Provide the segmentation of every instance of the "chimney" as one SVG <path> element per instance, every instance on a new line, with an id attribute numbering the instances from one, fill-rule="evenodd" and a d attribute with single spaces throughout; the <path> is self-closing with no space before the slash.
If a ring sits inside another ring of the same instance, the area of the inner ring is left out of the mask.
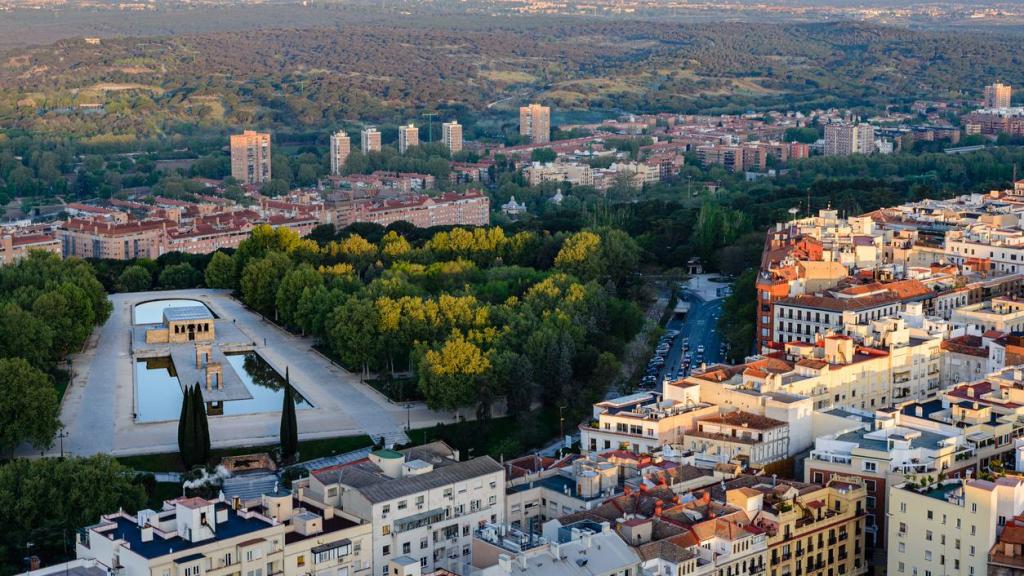
<path id="1" fill-rule="evenodd" d="M 153 527 L 148 524 L 142 528 L 140 534 L 140 538 L 142 542 L 151 542 L 153 538 Z"/>

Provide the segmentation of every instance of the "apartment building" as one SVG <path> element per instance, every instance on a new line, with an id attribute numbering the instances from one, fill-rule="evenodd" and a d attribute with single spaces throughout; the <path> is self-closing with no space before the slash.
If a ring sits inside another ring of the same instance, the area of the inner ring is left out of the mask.
<path id="1" fill-rule="evenodd" d="M 695 429 L 686 433 L 683 445 L 688 450 L 693 451 L 698 462 L 726 463 L 736 462 L 747 468 L 761 468 L 767 465 L 784 460 L 789 456 L 789 426 L 786 422 L 767 417 L 740 411 L 734 411 L 719 415 L 701 418 L 697 420 Z"/>
<path id="2" fill-rule="evenodd" d="M 487 526 L 480 530 L 473 542 L 474 576 L 560 576 L 584 572 L 589 576 L 638 576 L 642 574 L 640 556 L 611 529 L 609 523 L 598 523 L 584 520 L 568 526 L 559 527 L 551 539 L 504 531 L 501 527 Z"/>
<path id="3" fill-rule="evenodd" d="M 1024 331 L 1024 301 L 1020 300 L 1015 296 L 1008 297 L 997 297 L 986 301 L 959 307 L 953 310 L 950 319 L 950 323 L 954 333 L 980 337 L 987 332 L 992 331 L 1007 333 Z"/>
<path id="4" fill-rule="evenodd" d="M 694 429 L 698 419 L 718 415 L 718 408 L 700 401 L 698 388 L 680 390 L 673 399 L 665 398 L 655 392 L 643 392 L 597 403 L 593 408 L 593 418 L 589 423 L 580 425 L 581 449 L 588 454 L 596 452 L 623 448 L 638 453 L 650 454 L 665 445 L 680 443 L 686 431 Z"/>
<path id="5" fill-rule="evenodd" d="M 230 140 L 231 166 L 231 176 L 244 185 L 258 185 L 271 181 L 271 135 L 266 133 L 247 130 L 239 135 L 231 135 Z"/>
<path id="6" fill-rule="evenodd" d="M 983 92 L 983 106 L 986 108 L 1009 108 L 1011 105 L 1012 87 L 998 82 L 985 86 Z"/>
<path id="7" fill-rule="evenodd" d="M 993 481 L 977 479 L 959 479 L 919 484 L 904 483 L 890 488 L 890 510 L 888 548 L 888 573 L 894 576 L 918 574 L 955 574 L 969 576 L 980 576 L 988 574 L 989 551 L 994 547 L 1005 524 L 1021 513 L 1024 506 L 1024 482 L 1021 478 L 1004 476 Z"/>
<path id="8" fill-rule="evenodd" d="M 382 144 L 381 141 L 381 134 L 375 127 L 368 127 L 360 131 L 360 145 L 361 151 L 365 154 L 373 152 L 380 152 Z"/>
<path id="9" fill-rule="evenodd" d="M 768 568 L 770 574 L 804 574 L 825 573 L 853 575 L 865 574 L 868 569 L 863 541 L 865 516 L 864 510 L 867 494 L 863 483 L 855 478 L 843 479 L 838 477 L 821 484 L 754 476 L 741 476 L 725 482 L 723 487 L 712 491 L 716 498 L 722 493 L 727 503 L 746 512 L 753 523 L 765 530 L 768 536 Z"/>
<path id="10" fill-rule="evenodd" d="M 142 510 L 135 517 L 123 512 L 103 516 L 98 523 L 81 530 L 75 545 L 78 559 L 96 561 L 107 573 L 125 576 L 195 576 L 203 574 L 281 574 L 292 576 L 326 572 L 356 574 L 370 570 L 370 526 L 329 507 L 319 507 L 297 498 L 288 490 L 276 489 L 251 502 L 230 504 L 221 500 L 211 501 L 196 497 L 166 501 L 162 511 Z"/>
<path id="11" fill-rule="evenodd" d="M 175 227 L 174 221 L 158 219 L 126 222 L 122 224 L 82 219 L 70 219 L 60 225 L 58 232 L 64 257 L 122 259 L 144 258 L 155 259 L 168 251 L 167 240 L 167 229 Z"/>
<path id="12" fill-rule="evenodd" d="M 609 167 L 608 172 L 611 178 L 606 177 L 604 182 L 611 184 L 616 178 L 625 178 L 631 188 L 640 189 L 647 185 L 652 185 L 661 181 L 662 168 L 657 164 L 649 164 L 641 162 L 615 162 Z"/>
<path id="13" fill-rule="evenodd" d="M 1024 516 L 1018 516 L 1006 522 L 995 545 L 989 551 L 988 558 L 987 575 L 992 576 L 1024 576 Z"/>
<path id="14" fill-rule="evenodd" d="M 331 135 L 330 140 L 330 150 L 331 174 L 335 176 L 339 176 L 343 173 L 346 161 L 351 151 L 351 138 L 343 131 L 339 131 Z"/>
<path id="15" fill-rule="evenodd" d="M 560 462 L 547 469 L 540 470 L 515 479 L 508 479 L 506 491 L 506 523 L 513 528 L 538 533 L 541 525 L 548 520 L 560 518 L 577 512 L 595 509 L 610 497 L 621 493 L 619 467 L 610 461 L 598 458 L 592 459 L 579 458 Z"/>
<path id="16" fill-rule="evenodd" d="M 356 202 L 350 206 L 351 210 L 344 218 L 338 217 L 338 225 L 346 225 L 352 222 L 372 222 L 385 226 L 398 221 L 408 222 L 418 227 L 447 226 L 487 226 L 490 221 L 490 202 L 487 195 L 471 190 L 463 193 L 445 193 L 435 197 L 418 195 L 380 200 L 371 200 Z"/>
<path id="17" fill-rule="evenodd" d="M 419 130 L 414 124 L 410 123 L 409 125 L 399 127 L 398 131 L 399 139 L 399 152 L 403 154 L 411 147 L 418 146 L 419 144 Z"/>
<path id="18" fill-rule="evenodd" d="M 520 135 L 532 144 L 544 144 L 550 142 L 550 108 L 536 103 L 532 103 L 527 106 L 521 107 L 519 112 L 520 126 Z"/>
<path id="19" fill-rule="evenodd" d="M 830 123 L 825 126 L 824 141 L 824 154 L 828 156 L 846 156 L 854 154 L 870 154 L 875 152 L 875 132 L 872 125 L 861 123 Z"/>
<path id="20" fill-rule="evenodd" d="M 935 293 L 919 280 L 902 280 L 893 282 L 875 282 L 830 290 L 814 295 L 804 294 L 775 301 L 772 307 L 773 317 L 772 339 L 777 345 L 795 341 L 813 343 L 823 335 L 831 331 L 841 331 L 846 324 L 865 324 L 872 320 L 899 315 L 905 303 L 929 300 Z"/>
<path id="21" fill-rule="evenodd" d="M 0 265 L 11 264 L 27 256 L 34 251 L 41 251 L 61 255 L 62 251 L 62 244 L 58 234 L 51 232 L 21 233 L 5 231 L 0 231 Z"/>
<path id="22" fill-rule="evenodd" d="M 448 148 L 450 153 L 454 154 L 463 150 L 463 128 L 456 119 L 449 122 L 442 123 L 442 141 Z"/>
<path id="23" fill-rule="evenodd" d="M 535 162 L 523 169 L 523 173 L 529 185 L 534 186 L 547 182 L 565 182 L 575 186 L 594 186 L 594 171 L 589 165 L 583 164 L 562 162 L 546 163 Z"/>
<path id="24" fill-rule="evenodd" d="M 424 572 L 442 568 L 459 572 L 471 563 L 471 543 L 474 530 L 485 523 L 504 523 L 505 483 L 503 467 L 488 456 L 460 462 L 458 453 L 443 443 L 436 442 L 400 451 L 377 450 L 363 460 L 313 471 L 308 479 L 298 483 L 310 498 L 368 522 L 373 530 L 373 573 L 388 576 L 388 562 L 401 555 L 417 560 Z"/>

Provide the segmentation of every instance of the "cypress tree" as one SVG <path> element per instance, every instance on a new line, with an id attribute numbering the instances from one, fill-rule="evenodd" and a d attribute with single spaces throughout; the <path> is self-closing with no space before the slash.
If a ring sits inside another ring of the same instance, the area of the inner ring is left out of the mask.
<path id="1" fill-rule="evenodd" d="M 290 380 L 287 367 L 286 370 L 286 379 L 283 397 L 280 428 L 281 455 L 283 462 L 290 462 L 296 455 L 298 448 L 297 426 L 296 413 L 293 390 L 290 384 Z"/>
<path id="2" fill-rule="evenodd" d="M 181 412 L 179 417 L 178 436 L 179 453 L 183 464 L 187 469 L 191 468 L 194 456 L 193 427 L 194 412 L 192 404 L 192 399 L 191 388 L 186 386 L 183 397 Z"/>
<path id="3" fill-rule="evenodd" d="M 211 441 L 207 416 L 201 389 L 198 381 L 193 388 L 194 395 L 192 400 L 194 412 L 195 426 L 195 437 L 196 459 L 196 464 L 206 464 L 210 456 L 211 448 Z"/>

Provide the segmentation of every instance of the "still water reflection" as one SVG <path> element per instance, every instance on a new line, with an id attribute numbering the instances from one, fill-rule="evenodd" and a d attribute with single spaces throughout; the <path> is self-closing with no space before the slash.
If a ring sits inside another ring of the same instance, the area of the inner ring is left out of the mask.
<path id="1" fill-rule="evenodd" d="M 264 359 L 254 352 L 226 354 L 228 362 L 239 376 L 253 398 L 219 403 L 207 403 L 207 411 L 210 416 L 225 415 L 238 415 L 280 411 L 282 405 L 284 378 L 273 369 Z M 183 394 L 171 358 L 137 359 L 136 366 L 137 413 L 136 422 L 150 422 L 175 420 L 179 417 Z M 304 409 L 312 407 L 297 391 L 293 391 L 296 409 Z"/>

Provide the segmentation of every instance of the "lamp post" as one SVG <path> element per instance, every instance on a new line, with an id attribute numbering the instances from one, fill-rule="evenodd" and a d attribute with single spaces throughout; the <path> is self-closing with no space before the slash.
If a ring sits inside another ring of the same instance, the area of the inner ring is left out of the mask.
<path id="1" fill-rule="evenodd" d="M 63 439 L 69 437 L 69 434 L 63 426 L 62 426 L 59 433 L 55 436 L 59 439 L 60 453 L 60 459 L 64 459 Z"/>

